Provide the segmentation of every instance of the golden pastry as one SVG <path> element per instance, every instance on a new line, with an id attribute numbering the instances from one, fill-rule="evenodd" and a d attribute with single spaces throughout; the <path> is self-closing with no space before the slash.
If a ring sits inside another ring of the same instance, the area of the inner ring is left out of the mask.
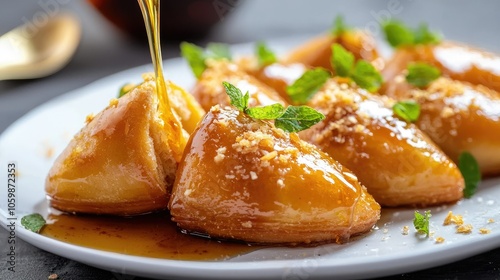
<path id="1" fill-rule="evenodd" d="M 326 116 L 324 120 L 300 134 L 302 138 L 317 146 L 353 171 L 379 204 L 386 206 L 422 205 L 431 205 L 454 202 L 462 198 L 464 181 L 458 168 L 431 140 L 414 125 L 407 123 L 395 117 L 391 108 L 394 103 L 392 99 L 371 94 L 342 78 L 335 78 L 328 81 L 308 104 Z"/>
<path id="2" fill-rule="evenodd" d="M 197 82 L 193 90 L 193 95 L 205 110 L 209 110 L 213 105 L 229 105 L 230 101 L 222 84 L 223 80 L 233 84 L 244 92 L 249 92 L 250 96 L 249 104 L 252 106 L 268 105 L 276 103 L 286 104 L 285 100 L 274 90 L 239 68 L 239 66 L 226 60 L 207 60 L 206 63 L 208 65 Z"/>
<path id="3" fill-rule="evenodd" d="M 456 161 L 461 153 L 465 151 L 470 152 L 478 162 L 481 172 L 486 175 L 500 173 L 500 94 L 484 86 L 471 84 L 442 77 L 432 82 L 427 86 L 421 89 L 415 87 L 406 82 L 404 76 L 400 75 L 385 85 L 385 94 L 398 100 L 415 100 L 420 106 L 420 116 L 416 122 L 417 126 L 429 136 L 451 158 Z"/>
<path id="4" fill-rule="evenodd" d="M 397 48 L 392 57 L 387 63 L 382 73 L 386 81 L 390 81 L 407 68 L 410 63 L 415 62 L 424 62 L 434 66 L 441 70 L 443 76 L 452 78 L 452 79 L 471 83 L 475 85 L 483 85 L 497 91 L 500 91 L 500 56 L 465 45 L 446 41 L 438 44 L 430 44 L 402 47 Z"/>
<path id="5" fill-rule="evenodd" d="M 174 130 L 172 125 L 180 128 L 180 124 L 167 106 L 160 103 L 157 97 L 155 83 L 150 79 L 119 99 L 113 99 L 107 108 L 89 120 L 88 124 L 73 138 L 61 155 L 57 158 L 48 175 L 46 182 L 46 190 L 51 206 L 63 211 L 98 214 L 131 215 L 166 209 L 177 166 L 187 141 L 188 135 L 184 130 Z M 177 89 L 177 86 L 167 82 L 167 90 Z"/>
<path id="6" fill-rule="evenodd" d="M 359 183 L 355 175 L 327 155 L 301 140 L 295 132 L 288 134 L 267 122 L 254 120 L 243 113 L 229 107 L 214 106 L 190 138 L 182 161 L 179 167 L 169 206 L 173 220 L 182 228 L 191 232 L 203 233 L 212 237 L 262 243 L 304 243 L 334 241 L 341 242 L 346 241 L 350 236 L 368 231 L 378 219 L 380 214 L 380 207 Z"/>
<path id="7" fill-rule="evenodd" d="M 274 89 L 277 93 L 278 92 L 282 99 L 289 103 L 293 103 L 289 96 L 287 92 L 287 87 L 291 85 L 305 73 L 310 68 L 305 65 L 301 63 L 289 63 L 278 62 L 260 67 L 249 68 L 247 71 L 260 81 Z"/>
<path id="8" fill-rule="evenodd" d="M 333 70 L 330 60 L 332 54 L 332 50 L 331 46 L 335 43 L 339 44 L 355 55 L 355 59 L 363 59 L 372 63 L 377 69 L 381 69 L 383 66 L 383 62 L 377 51 L 375 39 L 367 32 L 360 30 L 347 30 L 337 35 L 330 33 L 320 36 L 309 41 L 290 52 L 282 61 L 286 63 L 301 63 L 308 66 L 315 67 L 320 67 L 334 71 Z"/>

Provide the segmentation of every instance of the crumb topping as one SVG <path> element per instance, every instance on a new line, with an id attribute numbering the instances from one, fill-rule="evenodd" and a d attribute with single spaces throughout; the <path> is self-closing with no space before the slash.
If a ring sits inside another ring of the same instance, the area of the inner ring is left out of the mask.
<path id="1" fill-rule="evenodd" d="M 109 102 L 109 107 L 115 107 L 117 106 L 119 102 L 118 99 L 114 98 L 112 98 Z"/>
<path id="2" fill-rule="evenodd" d="M 446 240 L 442 237 L 438 237 L 435 239 L 435 243 L 440 244 L 444 242 Z"/>
<path id="3" fill-rule="evenodd" d="M 217 163 L 219 163 L 223 161 L 225 157 L 225 153 L 227 149 L 226 147 L 222 147 L 216 150 L 217 154 L 214 158 L 214 161 Z"/>
<path id="4" fill-rule="evenodd" d="M 447 225 L 454 224 L 459 226 L 463 225 L 463 217 L 460 215 L 454 215 L 452 211 L 449 211 L 443 223 L 443 225 Z"/>
<path id="5" fill-rule="evenodd" d="M 457 227 L 457 233 L 466 234 L 470 234 L 472 232 L 473 226 L 470 224 L 464 224 L 466 225 L 461 225 Z"/>
<path id="6" fill-rule="evenodd" d="M 370 128 L 373 124 L 390 122 L 396 119 L 391 108 L 395 103 L 394 99 L 384 96 L 375 96 L 356 86 L 344 83 L 335 79 L 331 79 L 325 84 L 320 92 L 315 95 L 308 105 L 316 109 L 326 116 L 326 120 L 317 125 L 314 131 L 305 132 L 311 142 L 321 146 L 320 143 L 333 141 L 339 144 L 345 143 L 351 139 L 353 135 L 372 136 Z"/>
<path id="7" fill-rule="evenodd" d="M 86 116 L 85 123 L 88 124 L 95 118 L 95 115 L 92 113 L 90 113 L 90 114 Z"/>
<path id="8" fill-rule="evenodd" d="M 480 234 L 487 234 L 491 233 L 491 230 L 486 228 L 480 228 L 479 231 Z"/>
<path id="9" fill-rule="evenodd" d="M 247 222 L 242 222 L 241 225 L 245 228 L 252 228 L 252 222 L 250 221 L 245 221 Z"/>
<path id="10" fill-rule="evenodd" d="M 408 235 L 409 233 L 409 226 L 403 226 L 402 230 L 402 234 L 404 235 Z"/>

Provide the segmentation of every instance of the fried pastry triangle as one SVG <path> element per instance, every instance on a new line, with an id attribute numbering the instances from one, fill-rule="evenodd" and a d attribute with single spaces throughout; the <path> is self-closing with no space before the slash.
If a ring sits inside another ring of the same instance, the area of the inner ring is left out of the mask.
<path id="1" fill-rule="evenodd" d="M 406 123 L 395 116 L 391 108 L 394 103 L 393 99 L 368 93 L 342 78 L 335 78 L 328 81 L 308 104 L 325 115 L 325 119 L 308 130 L 301 132 L 300 136 L 332 156 L 354 172 L 379 204 L 386 206 L 430 205 L 454 202 L 462 198 L 464 181 L 458 168 L 428 137 L 413 124 Z"/>
<path id="2" fill-rule="evenodd" d="M 403 77 L 387 82 L 385 94 L 397 100 L 413 100 L 420 105 L 420 117 L 415 124 L 428 135 L 450 158 L 457 162 L 460 154 L 465 151 L 469 152 L 477 159 L 482 175 L 493 175 L 500 174 L 500 93 L 481 85 L 474 85 L 469 83 L 442 77 L 432 82 L 426 87 L 422 89 L 417 88 L 404 81 Z"/>
<path id="3" fill-rule="evenodd" d="M 227 107 L 214 106 L 206 116 L 196 131 L 192 134 L 179 167 L 169 206 L 173 219 L 182 228 L 192 232 L 200 232 L 216 238 L 244 240 L 248 242 L 269 243 L 305 243 L 329 241 L 341 242 L 353 235 L 368 231 L 380 217 L 380 207 L 358 181 L 355 175 L 324 153 L 307 143 L 299 139 L 297 134 L 288 134 L 268 123 L 254 120 L 241 112 Z"/>
<path id="4" fill-rule="evenodd" d="M 169 192 L 174 180 L 178 153 L 182 152 L 188 136 L 182 128 L 180 136 L 164 120 L 175 120 L 171 109 L 160 105 L 155 90 L 155 82 L 146 81 L 118 100 L 112 100 L 107 108 L 94 117 L 72 140 L 63 152 L 56 160 L 46 180 L 46 190 L 51 206 L 62 211 L 98 214 L 129 215 L 146 213 L 167 208 Z M 175 147 L 169 146 L 173 142 L 177 143 Z"/>

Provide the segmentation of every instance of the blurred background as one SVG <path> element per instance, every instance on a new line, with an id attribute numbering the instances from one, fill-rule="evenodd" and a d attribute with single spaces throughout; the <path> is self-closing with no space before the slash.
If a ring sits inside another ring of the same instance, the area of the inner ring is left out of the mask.
<path id="1" fill-rule="evenodd" d="M 178 40 L 187 40 L 202 44 L 211 41 L 238 43 L 259 40 L 269 40 L 297 35 L 321 33 L 329 29 L 335 16 L 342 13 L 349 24 L 379 33 L 378 22 L 390 17 L 399 18 L 414 26 L 423 21 L 428 22 L 431 27 L 440 30 L 448 39 L 467 42 L 495 52 L 500 52 L 500 42 L 497 35 L 500 19 L 497 14 L 500 9 L 500 1 L 443 0 L 439 1 L 393 0 L 377 0 L 338 1 L 324 0 L 309 1 L 301 0 L 276 0 L 272 1 L 258 0 L 249 1 L 245 0 L 190 0 L 188 1 L 163 1 L 163 7 L 170 6 L 171 12 L 164 13 L 162 20 L 169 28 L 162 28 L 172 33 L 164 35 L 163 54 L 164 59 L 179 56 Z M 91 0 L 87 1 L 57 0 L 38 0 L 36 1 L 3 1 L 0 5 L 0 35 L 5 33 L 17 26 L 32 20 L 42 22 L 45 16 L 53 16 L 64 11 L 71 11 L 79 20 L 82 27 L 82 34 L 79 46 L 73 58 L 65 68 L 50 77 L 32 80 L 10 81 L 0 81 L 0 133 L 11 123 L 31 109 L 49 99 L 116 72 L 150 62 L 147 43 L 132 34 L 142 34 L 143 28 L 136 2 L 132 0 Z M 98 7 L 123 29 L 118 28 L 99 13 L 93 6 Z"/>
<path id="2" fill-rule="evenodd" d="M 398 18 L 413 26 L 426 21 L 432 29 L 440 30 L 447 39 L 466 42 L 500 54 L 500 39 L 497 34 L 500 27 L 500 1 L 443 0 L 439 1 L 395 0 L 355 0 L 349 1 L 317 0 L 313 1 L 299 0 L 207 0 L 172 1 L 162 0 L 164 11 L 161 18 L 163 29 L 163 59 L 179 56 L 179 41 L 186 40 L 202 45 L 214 41 L 233 44 L 261 40 L 270 40 L 299 35 L 315 35 L 329 30 L 336 15 L 343 14 L 349 25 L 366 29 L 380 36 L 379 22 L 392 18 Z M 11 1 L 3 0 L 0 5 L 0 35 L 20 25 L 31 21 L 40 23 L 65 11 L 71 12 L 81 24 L 81 40 L 69 63 L 61 70 L 50 76 L 38 79 L 0 81 L 0 134 L 16 120 L 33 108 L 55 97 L 109 75 L 129 68 L 150 63 L 150 56 L 142 21 L 136 0 L 57 0 Z M 18 279 L 45 279 L 49 271 L 65 275 L 64 279 L 114 279 L 118 276 L 52 255 L 20 241 L 20 256 L 24 261 L 19 268 Z M 494 262 L 493 257 L 500 254 L 497 250 L 463 262 L 431 270 L 423 274 L 409 274 L 402 279 L 419 279 L 425 276 L 454 274 L 466 279 L 474 273 L 485 272 L 483 279 L 498 279 L 498 256 Z M 0 244 L 6 244 L 7 232 L 3 228 L 0 232 Z M 7 277 L 4 268 L 0 273 L 0 279 Z M 1 260 L 5 256 L 2 245 Z"/>

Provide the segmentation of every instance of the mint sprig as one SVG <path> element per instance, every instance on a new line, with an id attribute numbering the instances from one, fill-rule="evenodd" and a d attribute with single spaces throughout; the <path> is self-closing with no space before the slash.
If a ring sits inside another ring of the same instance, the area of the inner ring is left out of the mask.
<path id="1" fill-rule="evenodd" d="M 289 132 L 298 132 L 306 129 L 323 120 L 325 116 L 312 108 L 307 106 L 288 106 L 284 113 L 279 117 L 275 119 L 275 126 Z"/>
<path id="2" fill-rule="evenodd" d="M 218 60 L 222 59 L 226 59 L 231 60 L 231 55 L 228 46 L 224 44 L 218 43 L 209 43 L 206 50 L 194 44 L 186 42 L 181 42 L 180 47 L 182 56 L 186 59 L 191 68 L 192 71 L 196 78 L 199 79 L 206 68 L 207 67 L 206 62 L 207 59 L 214 59 Z"/>
<path id="3" fill-rule="evenodd" d="M 280 128 L 287 132 L 298 132 L 306 129 L 317 123 L 325 118 L 324 115 L 309 107 L 305 106 L 288 106 L 285 110 L 284 106 L 278 103 L 266 106 L 249 108 L 248 106 L 249 96 L 248 91 L 245 95 L 235 86 L 227 82 L 223 82 L 223 85 L 230 99 L 230 103 L 238 109 L 253 118 L 263 120 L 274 120 L 276 128 Z"/>
<path id="4" fill-rule="evenodd" d="M 331 58 L 331 64 L 338 76 L 350 78 L 360 87 L 365 89 L 371 92 L 375 92 L 379 89 L 383 82 L 383 79 L 380 73 L 376 70 L 372 64 L 364 60 L 359 60 L 355 63 L 354 55 L 339 44 L 336 43 L 332 45 L 332 50 L 333 54 Z"/>
<path id="5" fill-rule="evenodd" d="M 406 101 L 401 101 L 394 104 L 392 108 L 394 113 L 401 118 L 408 122 L 413 122 L 417 121 L 420 115 L 420 105 L 414 101 L 410 100 Z"/>
<path id="6" fill-rule="evenodd" d="M 415 228 L 419 233 L 423 233 L 429 236 L 429 223 L 431 215 L 431 211 L 429 210 L 424 212 L 424 214 L 422 214 L 415 210 L 413 223 Z"/>
<path id="7" fill-rule="evenodd" d="M 332 35 L 336 36 L 340 36 L 344 33 L 350 29 L 345 23 L 344 17 L 341 15 L 337 15 L 334 21 L 333 27 L 331 30 Z"/>
<path id="8" fill-rule="evenodd" d="M 386 39 L 392 47 L 409 46 L 421 44 L 438 44 L 441 40 L 441 36 L 436 33 L 430 31 L 426 24 L 421 24 L 417 29 L 412 29 L 404 24 L 403 22 L 396 20 L 390 20 L 383 23 L 382 27 L 384 31 Z"/>
<path id="9" fill-rule="evenodd" d="M 355 58 L 353 54 L 345 49 L 344 47 L 339 44 L 332 44 L 332 54 L 331 63 L 336 72 L 337 75 L 343 77 L 350 77 L 354 67 L 355 62 Z"/>
<path id="10" fill-rule="evenodd" d="M 303 104 L 310 100 L 314 94 L 318 91 L 331 76 L 331 74 L 328 70 L 321 68 L 316 68 L 307 71 L 298 79 L 291 85 L 286 87 L 286 91 L 288 95 L 293 102 L 297 104 Z"/>
<path id="11" fill-rule="evenodd" d="M 277 103 L 271 105 L 260 107 L 247 108 L 243 111 L 251 117 L 255 119 L 276 119 L 280 117 L 284 114 L 285 110 L 285 109 L 282 104 Z"/>
<path id="12" fill-rule="evenodd" d="M 426 23 L 421 23 L 417 29 L 415 29 L 413 33 L 415 37 L 415 44 L 437 44 L 441 41 L 441 37 L 440 35 L 436 33 L 431 31 Z"/>
<path id="13" fill-rule="evenodd" d="M 208 43 L 206 50 L 207 50 L 205 56 L 206 58 L 221 59 L 226 59 L 231 60 L 232 58 L 230 50 L 228 45 L 227 44 L 219 43 Z"/>
<path id="14" fill-rule="evenodd" d="M 268 48 L 266 44 L 264 42 L 260 42 L 256 44 L 256 50 L 255 50 L 258 60 L 259 66 L 264 66 L 272 64 L 276 62 L 277 62 L 277 58 L 274 52 Z"/>
<path id="15" fill-rule="evenodd" d="M 479 166 L 477 161 L 471 153 L 467 152 L 462 152 L 459 156 L 458 162 L 458 166 L 460 171 L 461 172 L 465 182 L 465 187 L 463 191 L 464 198 L 469 198 L 473 196 L 481 180 L 481 174 Z"/>
<path id="16" fill-rule="evenodd" d="M 46 223 L 45 219 L 39 214 L 37 213 L 33 213 L 35 214 L 30 214 L 23 217 L 22 217 L 21 221 L 21 225 L 26 228 L 26 229 L 31 231 L 37 233 L 41 230 Z"/>
<path id="17" fill-rule="evenodd" d="M 383 82 L 383 79 L 380 73 L 376 70 L 372 64 L 364 60 L 359 60 L 354 68 L 354 70 L 351 76 L 352 80 L 354 80 L 358 86 L 367 90 L 371 92 L 376 92 L 381 86 Z"/>
<path id="18" fill-rule="evenodd" d="M 437 68 L 432 66 L 425 63 L 413 63 L 407 66 L 407 70 L 408 72 L 405 78 L 406 78 L 407 82 L 411 84 L 420 88 L 426 87 L 429 84 L 441 76 L 441 71 Z"/>

